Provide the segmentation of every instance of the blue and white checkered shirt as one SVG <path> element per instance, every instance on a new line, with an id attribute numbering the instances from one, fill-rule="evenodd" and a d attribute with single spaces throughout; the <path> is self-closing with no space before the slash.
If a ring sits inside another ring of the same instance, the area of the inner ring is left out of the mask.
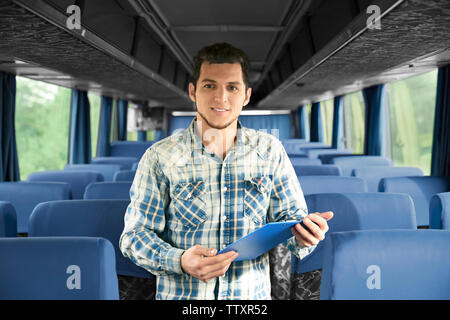
<path id="1" fill-rule="evenodd" d="M 182 271 L 180 260 L 184 251 L 197 244 L 219 250 L 257 229 L 267 222 L 291 220 L 299 220 L 307 215 L 307 208 L 299 182 L 280 140 L 269 134 L 243 127 L 238 122 L 237 139 L 235 144 L 228 152 L 224 160 L 205 148 L 196 132 L 195 118 L 188 128 L 156 143 L 147 150 L 140 162 L 130 191 L 131 201 L 125 216 L 125 227 L 120 239 L 121 252 L 136 264 L 157 275 L 157 286 L 156 299 L 270 299 L 269 254 L 264 254 L 255 259 L 231 263 L 225 275 L 205 283 Z M 285 243 L 295 255 L 302 259 L 314 249 L 299 246 L 293 237 Z"/>

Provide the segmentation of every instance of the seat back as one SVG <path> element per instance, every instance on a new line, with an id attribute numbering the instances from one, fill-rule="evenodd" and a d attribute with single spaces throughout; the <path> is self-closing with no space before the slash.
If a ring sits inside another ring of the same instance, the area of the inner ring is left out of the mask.
<path id="1" fill-rule="evenodd" d="M 135 157 L 120 157 L 116 156 L 118 157 L 98 157 L 92 158 L 91 163 L 94 164 L 116 164 L 121 165 L 122 169 L 125 170 L 131 170 L 132 167 L 134 163 L 135 163 L 140 160 L 139 159 Z"/>
<path id="2" fill-rule="evenodd" d="M 0 201 L 0 237 L 16 237 L 17 233 L 17 218 L 15 210 L 13 206 L 10 202 L 4 201 Z"/>
<path id="3" fill-rule="evenodd" d="M 354 168 L 351 175 L 361 178 L 365 180 L 367 184 L 369 192 L 378 192 L 380 180 L 387 177 L 395 177 L 418 176 L 423 176 L 423 172 L 420 168 L 412 167 L 403 167 L 381 166 L 370 166 L 366 167 Z"/>
<path id="4" fill-rule="evenodd" d="M 117 275 L 115 269 L 115 256 L 112 244 L 107 240 L 102 238 L 72 237 L 62 238 L 0 238 L 0 299 L 24 300 L 31 299 L 42 300 L 46 299 L 79 300 L 93 300 L 97 299 L 118 300 L 119 296 Z"/>
<path id="5" fill-rule="evenodd" d="M 402 194 L 364 193 L 327 193 L 307 195 L 305 198 L 309 212 L 318 212 L 333 211 L 334 217 L 328 222 L 329 228 L 328 233 L 345 231 L 379 229 L 416 229 L 416 223 L 414 207 L 411 199 L 408 195 Z M 292 261 L 292 271 L 295 273 L 303 273 L 315 270 L 321 269 L 323 257 L 323 247 L 324 243 L 322 240 L 318 245 L 313 252 L 301 260 L 294 258 Z"/>
<path id="6" fill-rule="evenodd" d="M 114 174 L 118 171 L 122 170 L 122 165 L 116 164 L 94 164 L 90 163 L 92 164 L 69 164 L 65 166 L 64 171 L 93 171 L 98 172 L 102 174 L 104 178 L 104 181 L 113 181 Z"/>
<path id="7" fill-rule="evenodd" d="M 404 193 L 409 194 L 413 200 L 415 207 L 417 222 L 418 226 L 429 226 L 429 204 L 432 196 L 438 193 L 450 191 L 450 177 L 444 177 L 425 176 L 421 177 L 393 177 L 380 179 L 379 190 L 381 192 Z"/>
<path id="8" fill-rule="evenodd" d="M 17 233 L 28 233 L 28 220 L 33 210 L 37 204 L 48 201 L 57 200 L 66 200 L 70 199 L 70 186 L 68 183 L 56 182 L 2 182 L 0 185 L 0 200 L 10 202 L 14 207 L 17 218 Z"/>
<path id="9" fill-rule="evenodd" d="M 313 176 L 324 175 L 339 176 L 341 175 L 341 171 L 339 167 L 332 165 L 304 165 L 300 166 L 294 166 L 294 169 L 298 177 L 299 176 Z"/>
<path id="10" fill-rule="evenodd" d="M 330 176 L 298 176 L 303 193 L 305 195 L 320 193 L 328 193 L 351 192 L 367 192 L 367 188 L 366 183 L 363 179 L 354 177 Z"/>
<path id="11" fill-rule="evenodd" d="M 98 237 L 102 237 L 109 240 L 113 245 L 115 250 L 117 274 L 124 275 L 149 278 L 153 276 L 150 273 L 134 264 L 130 259 L 124 257 L 121 252 L 119 246 L 120 237 L 124 228 L 124 216 L 130 200 L 72 200 L 70 201 L 56 201 L 44 203 L 37 206 L 30 217 L 29 228 L 29 237 L 38 237 L 79 236 Z"/>
<path id="12" fill-rule="evenodd" d="M 448 255 L 448 249 L 450 245 L 450 231 L 436 230 L 375 230 L 371 231 L 358 231 L 334 233 L 329 235 L 325 240 L 325 247 L 320 294 L 321 299 L 358 299 L 369 300 L 382 299 L 386 300 L 395 299 L 401 300 L 428 299 L 450 299 L 450 255 Z"/>
<path id="13" fill-rule="evenodd" d="M 392 160 L 388 158 L 379 156 L 343 156 L 341 157 L 337 157 L 330 159 L 330 163 L 340 166 L 342 170 L 342 174 L 345 176 L 351 176 L 353 169 L 361 167 L 378 166 L 392 166 Z"/>
<path id="14" fill-rule="evenodd" d="M 123 170 L 116 172 L 113 179 L 114 182 L 125 181 L 133 181 L 136 173 L 136 170 Z"/>
<path id="15" fill-rule="evenodd" d="M 332 148 L 326 149 L 319 149 L 313 148 L 315 149 L 310 149 L 304 150 L 309 158 L 319 158 L 320 155 L 330 155 L 337 154 L 341 155 L 352 154 L 352 151 L 343 149 L 345 150 L 330 149 Z"/>
<path id="16" fill-rule="evenodd" d="M 105 182 L 93 183 L 87 186 L 84 196 L 84 199 L 122 199 L 129 200 L 130 198 L 129 192 L 132 184 L 132 182 L 126 181 L 122 181 L 120 182 Z"/>
<path id="17" fill-rule="evenodd" d="M 304 157 L 297 157 L 293 156 L 295 157 L 289 157 L 290 160 L 292 165 L 294 166 L 309 165 L 320 165 L 322 164 L 320 160 L 318 159 L 312 159 Z"/>
<path id="18" fill-rule="evenodd" d="M 450 230 L 450 192 L 443 193 L 439 193 L 433 196 L 430 201 L 430 225 L 429 225 L 431 229 L 441 229 Z"/>
<path id="19" fill-rule="evenodd" d="M 70 184 L 72 193 L 72 199 L 82 199 L 84 194 L 85 189 L 87 185 L 93 182 L 99 182 L 104 181 L 104 177 L 101 173 L 94 171 L 78 171 L 80 172 L 72 171 L 43 171 L 31 173 L 28 177 L 27 181 L 36 182 L 65 182 Z"/>
<path id="20" fill-rule="evenodd" d="M 110 147 L 110 156 L 115 157 L 134 157 L 140 159 L 148 148 L 154 143 L 148 141 L 144 142 L 134 141 L 112 141 Z"/>

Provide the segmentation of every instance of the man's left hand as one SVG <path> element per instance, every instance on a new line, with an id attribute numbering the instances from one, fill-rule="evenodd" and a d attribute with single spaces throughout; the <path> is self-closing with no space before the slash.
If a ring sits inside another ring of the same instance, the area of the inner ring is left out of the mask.
<path id="1" fill-rule="evenodd" d="M 313 213 L 308 215 L 303 219 L 303 223 L 309 230 L 305 229 L 300 223 L 291 228 L 293 235 L 296 237 L 297 243 L 305 247 L 315 246 L 321 241 L 325 239 L 325 235 L 329 228 L 327 222 L 329 220 L 334 216 L 333 212 L 329 211 L 322 213 Z"/>

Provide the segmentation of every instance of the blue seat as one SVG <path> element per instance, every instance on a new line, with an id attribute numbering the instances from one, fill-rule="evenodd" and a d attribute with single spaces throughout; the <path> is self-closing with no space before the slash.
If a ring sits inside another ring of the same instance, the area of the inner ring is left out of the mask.
<path id="1" fill-rule="evenodd" d="M 115 256 L 112 244 L 107 240 L 102 238 L 72 237 L 56 238 L 0 238 L 0 299 L 17 300 L 101 300 L 119 300 L 117 275 L 115 269 Z"/>
<path id="2" fill-rule="evenodd" d="M 124 166 L 117 164 L 69 164 L 65 166 L 64 171 L 93 171 L 98 172 L 102 174 L 104 178 L 104 181 L 113 181 L 114 174 L 118 171 L 122 170 Z"/>
<path id="3" fill-rule="evenodd" d="M 99 182 L 104 181 L 104 177 L 101 173 L 94 171 L 82 171 L 78 172 L 72 171 L 43 171 L 31 173 L 28 177 L 27 181 L 36 182 L 65 182 L 70 184 L 72 193 L 72 199 L 82 199 L 84 194 L 85 189 L 87 185 L 93 182 Z"/>
<path id="4" fill-rule="evenodd" d="M 0 201 L 9 201 L 14 207 L 17 217 L 17 233 L 28 233 L 28 220 L 33 210 L 37 204 L 48 201 L 57 200 L 66 200 L 70 199 L 70 186 L 68 183 L 56 182 L 2 182 L 0 185 Z"/>
<path id="5" fill-rule="evenodd" d="M 330 176 L 300 176 L 298 177 L 304 195 L 314 194 L 319 193 L 326 193 L 359 192 L 367 192 L 367 187 L 366 182 L 362 179 L 354 177 Z"/>
<path id="6" fill-rule="evenodd" d="M 4 201 L 0 201 L 0 237 L 16 237 L 17 233 L 17 218 L 15 210 L 13 206 L 10 202 Z"/>
<path id="7" fill-rule="evenodd" d="M 124 217 L 130 200 L 72 200 L 70 201 L 54 201 L 41 204 L 37 206 L 30 217 L 29 226 L 29 237 L 36 237 L 80 236 L 97 237 L 101 237 L 107 239 L 113 244 L 116 257 L 116 264 L 117 274 L 122 275 L 150 278 L 154 276 L 144 269 L 136 265 L 129 259 L 124 257 L 121 252 L 119 246 L 119 240 L 124 228 Z"/>
<path id="8" fill-rule="evenodd" d="M 450 192 L 446 192 L 444 193 L 439 193 L 433 196 L 430 201 L 430 229 L 443 229 L 450 230 Z"/>
<path id="9" fill-rule="evenodd" d="M 325 149 L 313 148 L 315 149 L 311 149 L 305 150 L 308 158 L 319 158 L 320 155 L 330 155 L 337 154 L 341 155 L 346 154 L 352 154 L 352 151 L 350 150 L 340 150 L 334 149 L 328 148 L 330 149 Z"/>
<path id="10" fill-rule="evenodd" d="M 418 176 L 423 176 L 423 172 L 421 169 L 414 167 L 402 167 L 380 166 L 370 166 L 366 167 L 354 168 L 351 175 L 357 177 L 361 178 L 365 180 L 367 184 L 369 192 L 378 192 L 380 180 L 387 177 L 395 177 Z"/>
<path id="11" fill-rule="evenodd" d="M 134 157 L 140 159 L 146 151 L 154 142 L 147 141 L 143 142 L 135 141 L 113 141 L 110 145 L 110 156 L 115 157 Z"/>
<path id="12" fill-rule="evenodd" d="M 414 206 L 411 199 L 408 195 L 402 194 L 364 193 L 325 193 L 319 194 L 307 195 L 305 198 L 309 213 L 318 212 L 333 211 L 334 216 L 328 223 L 330 229 L 328 233 L 345 231 L 379 229 L 417 229 L 415 215 Z M 322 241 L 317 246 L 313 252 L 301 260 L 292 255 L 292 273 L 303 273 L 315 270 L 321 269 L 323 257 L 323 248 L 324 242 Z"/>
<path id="13" fill-rule="evenodd" d="M 330 165 L 297 165 L 293 167 L 295 171 L 297 176 L 315 176 L 324 175 L 339 176 L 341 175 L 341 171 L 339 167 L 338 166 Z"/>
<path id="14" fill-rule="evenodd" d="M 290 160 L 292 165 L 294 166 L 311 165 L 321 165 L 321 161 L 318 159 L 312 159 L 304 157 L 289 157 Z"/>
<path id="15" fill-rule="evenodd" d="M 129 200 L 130 198 L 129 192 L 132 184 L 132 182 L 126 181 L 120 182 L 106 182 L 92 183 L 86 187 L 86 190 L 84 195 L 84 199 L 124 199 Z"/>
<path id="16" fill-rule="evenodd" d="M 136 170 L 123 170 L 116 172 L 113 179 L 114 182 L 125 181 L 133 181 L 136 173 Z"/>
<path id="17" fill-rule="evenodd" d="M 94 157 L 96 158 L 92 158 L 91 163 L 94 164 L 117 164 L 122 166 L 122 170 L 131 170 L 132 167 L 134 163 L 136 163 L 139 159 L 135 157 Z"/>
<path id="18" fill-rule="evenodd" d="M 404 193 L 409 194 L 413 200 L 415 207 L 417 222 L 417 226 L 429 226 L 429 211 L 430 201 L 433 195 L 445 192 L 450 191 L 450 177 L 444 177 L 425 176 L 421 177 L 394 177 L 381 179 L 379 186 L 379 191 L 381 192 Z"/>
<path id="19" fill-rule="evenodd" d="M 137 162 L 133 163 L 133 164 L 131 168 L 131 170 L 137 170 L 139 163 L 140 162 Z"/>
<path id="20" fill-rule="evenodd" d="M 352 154 L 346 153 L 335 153 L 333 154 L 322 154 L 317 157 L 321 160 L 322 165 L 323 164 L 333 164 L 332 161 L 332 159 L 340 157 L 349 157 L 364 156 L 364 154 L 358 154 L 350 153 Z"/>
<path id="21" fill-rule="evenodd" d="M 330 160 L 330 163 L 340 166 L 342 170 L 343 176 L 350 176 L 354 168 L 372 166 L 392 166 L 392 160 L 388 158 L 379 156 L 339 156 Z"/>
<path id="22" fill-rule="evenodd" d="M 374 300 L 378 299 L 389 300 L 402 300 L 450 299 L 450 256 L 447 251 L 450 246 L 450 231 L 438 230 L 374 230 L 372 231 L 362 231 L 342 232 L 330 234 L 325 241 L 325 247 L 320 294 L 320 299 L 353 300 L 359 299 L 366 300 Z"/>

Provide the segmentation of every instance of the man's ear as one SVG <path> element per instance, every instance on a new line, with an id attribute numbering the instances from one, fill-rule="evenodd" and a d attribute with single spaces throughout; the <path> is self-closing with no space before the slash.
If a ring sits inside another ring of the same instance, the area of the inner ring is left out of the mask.
<path id="1" fill-rule="evenodd" d="M 190 99 L 194 102 L 196 102 L 195 95 L 195 87 L 193 83 L 191 81 L 189 84 L 189 95 Z"/>
<path id="2" fill-rule="evenodd" d="M 243 106 L 245 106 L 249 103 L 252 91 L 253 90 L 249 87 L 246 91 L 246 95 Z"/>

